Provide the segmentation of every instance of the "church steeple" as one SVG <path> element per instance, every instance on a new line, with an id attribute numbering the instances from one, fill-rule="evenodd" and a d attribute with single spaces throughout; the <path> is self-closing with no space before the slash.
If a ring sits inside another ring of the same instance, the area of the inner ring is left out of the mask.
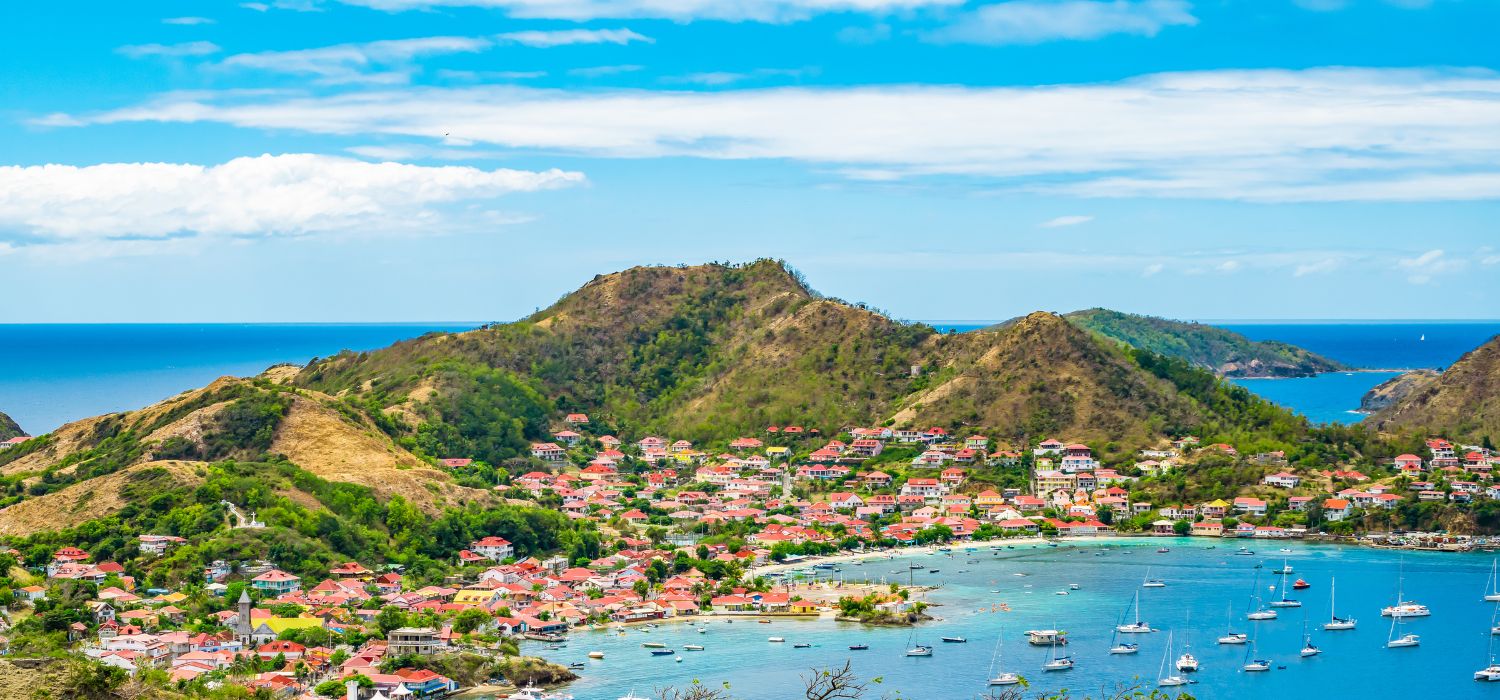
<path id="1" fill-rule="evenodd" d="M 252 634 L 251 611 L 252 603 L 247 589 L 244 589 L 238 601 L 238 616 L 235 627 L 235 637 L 241 644 L 243 648 L 248 649 L 252 647 Z"/>

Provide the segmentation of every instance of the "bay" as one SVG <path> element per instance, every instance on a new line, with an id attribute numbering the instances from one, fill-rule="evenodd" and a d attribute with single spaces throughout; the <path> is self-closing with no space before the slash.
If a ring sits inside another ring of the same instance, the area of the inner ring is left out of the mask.
<path id="1" fill-rule="evenodd" d="M 1338 688 L 1341 697 L 1490 697 L 1500 688 L 1476 685 L 1471 673 L 1488 664 L 1494 604 L 1481 601 L 1492 559 L 1480 554 L 1390 551 L 1331 544 L 1174 538 L 1088 540 L 1066 548 L 1023 545 L 1008 549 L 868 560 L 861 566 L 844 564 L 839 574 L 849 580 L 906 579 L 906 563 L 917 560 L 928 568 L 914 575 L 918 583 L 942 584 L 923 598 L 940 604 L 929 611 L 942 619 L 916 627 L 916 640 L 936 647 L 932 658 L 904 657 L 912 630 L 808 619 L 756 624 L 753 618 L 704 617 L 699 623 L 709 631 L 700 635 L 690 623 L 667 623 L 648 633 L 632 626 L 623 636 L 611 631 L 575 631 L 564 649 L 547 652 L 540 643 L 525 643 L 525 651 L 563 663 L 584 662 L 581 678 L 566 690 L 580 700 L 615 700 L 631 691 L 651 698 L 654 687 L 699 682 L 718 689 L 726 683 L 736 699 L 781 700 L 800 695 L 799 677 L 812 669 L 851 663 L 863 679 L 880 678 L 869 696 L 930 700 L 975 699 L 985 688 L 996 638 L 1004 638 L 999 669 L 1021 673 L 1032 683 L 1029 693 L 1066 688 L 1098 697 L 1101 689 L 1140 682 L 1154 688 L 1169 630 L 1173 630 L 1174 658 L 1186 646 L 1203 664 L 1188 691 L 1201 698 L 1309 697 L 1314 689 Z M 1305 606 L 1280 610 L 1279 620 L 1253 623 L 1244 619 L 1254 593 L 1273 597 L 1271 571 L 1285 560 L 1313 588 L 1290 594 Z M 1420 634 L 1418 648 L 1385 649 L 1390 623 L 1379 611 L 1397 598 L 1398 572 L 1404 571 L 1404 597 L 1431 607 L 1434 616 L 1405 623 L 1400 631 Z M 1110 655 L 1111 631 L 1139 591 L 1143 619 L 1161 632 L 1134 636 L 1141 649 L 1137 656 Z M 1068 630 L 1075 671 L 1042 673 L 1049 649 L 1026 645 L 1024 631 L 1045 628 Z M 1214 643 L 1230 626 L 1257 639 L 1257 656 L 1274 661 L 1273 671 L 1257 674 L 1240 672 L 1248 648 Z M 1336 576 L 1339 614 L 1359 619 L 1355 631 L 1322 633 L 1316 626 L 1329 617 L 1329 580 Z M 1304 614 L 1321 656 L 1301 659 Z M 648 641 L 664 642 L 684 660 L 651 656 L 640 645 Z M 1141 588 L 1149 568 L 1150 577 L 1165 579 L 1167 588 Z M 944 644 L 939 636 L 964 636 L 967 644 Z M 1241 543 L 1258 552 L 1256 556 L 1234 556 Z M 702 644 L 704 652 L 682 651 L 683 644 Z M 604 651 L 604 660 L 587 659 L 589 651 Z M 847 650 L 855 643 L 870 645 L 867 651 Z M 768 643 L 769 636 L 785 637 L 785 644 Z M 1076 582 L 1080 590 L 1055 595 Z"/>

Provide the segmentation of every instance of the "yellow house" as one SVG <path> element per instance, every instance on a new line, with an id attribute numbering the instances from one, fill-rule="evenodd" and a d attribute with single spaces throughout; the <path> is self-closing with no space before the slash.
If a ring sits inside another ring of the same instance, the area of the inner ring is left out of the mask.
<path id="1" fill-rule="evenodd" d="M 796 601 L 790 603 L 789 608 L 790 612 L 794 613 L 815 614 L 820 612 L 820 605 L 816 601 L 804 600 Z"/>
<path id="2" fill-rule="evenodd" d="M 324 625 L 322 619 L 311 617 L 285 618 L 272 617 L 262 621 L 263 625 L 275 633 L 278 637 L 288 629 L 301 629 L 320 628 Z"/>
<path id="3" fill-rule="evenodd" d="M 481 590 L 466 589 L 457 591 L 452 601 L 454 604 L 470 606 L 481 606 L 491 602 L 498 597 L 497 592 L 492 590 Z"/>
<path id="4" fill-rule="evenodd" d="M 790 453 L 790 448 L 783 446 L 773 446 L 765 449 L 765 452 L 768 457 L 784 457 Z"/>
<path id="5" fill-rule="evenodd" d="M 992 490 L 986 490 L 978 495 L 974 500 L 974 504 L 982 510 L 987 510 L 991 508 L 1005 505 L 1006 501 L 1004 497 L 998 493 Z"/>

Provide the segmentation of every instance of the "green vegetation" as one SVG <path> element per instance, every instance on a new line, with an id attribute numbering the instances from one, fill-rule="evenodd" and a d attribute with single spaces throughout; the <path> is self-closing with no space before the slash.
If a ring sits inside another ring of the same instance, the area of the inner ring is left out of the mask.
<path id="1" fill-rule="evenodd" d="M 225 462 L 206 466 L 200 471 L 204 482 L 196 486 L 179 485 L 164 468 L 134 471 L 120 493 L 128 504 L 118 514 L 74 527 L 11 540 L 29 561 L 46 561 L 59 546 L 77 546 L 90 552 L 98 561 L 116 560 L 153 588 L 200 579 L 202 568 L 216 560 L 239 561 L 266 560 L 287 571 L 306 577 L 322 577 L 331 566 L 346 561 L 382 561 L 404 566 L 409 578 L 437 581 L 449 570 L 452 554 L 480 536 L 501 536 L 511 541 L 521 556 L 569 550 L 598 537 L 554 510 L 527 506 L 469 507 L 433 514 L 420 510 L 397 495 L 383 502 L 367 487 L 324 480 L 286 462 Z M 160 558 L 140 553 L 135 539 L 140 534 L 178 535 L 189 541 Z M 268 526 L 263 529 L 230 529 L 224 499 L 256 514 Z M 316 508 L 301 504 L 316 501 Z"/>
<path id="2" fill-rule="evenodd" d="M 1066 314 L 1065 318 L 1081 328 L 1141 350 L 1184 360 L 1194 365 L 1224 376 L 1245 377 L 1294 377 L 1347 369 L 1343 364 L 1289 344 L 1273 341 L 1253 341 L 1240 334 L 1217 327 L 1095 308 Z"/>
<path id="3" fill-rule="evenodd" d="M 26 435 L 20 426 L 9 416 L 0 411 L 0 440 L 5 440 Z"/>

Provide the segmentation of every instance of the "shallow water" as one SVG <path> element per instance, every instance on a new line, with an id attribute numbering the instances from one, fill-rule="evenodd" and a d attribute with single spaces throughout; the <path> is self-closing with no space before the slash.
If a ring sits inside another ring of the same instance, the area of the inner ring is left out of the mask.
<path id="1" fill-rule="evenodd" d="M 1339 697 L 1500 697 L 1500 688 L 1474 683 L 1471 673 L 1487 663 L 1493 605 L 1480 600 L 1491 567 L 1488 555 L 1411 552 L 1404 555 L 1406 597 L 1430 606 L 1434 616 L 1403 625 L 1423 638 L 1419 648 L 1384 649 L 1390 625 L 1378 610 L 1394 601 L 1401 553 L 1346 546 L 1167 538 L 1115 540 L 1055 548 L 1020 545 L 1016 549 L 915 557 L 941 574 L 915 573 L 918 582 L 943 584 L 927 598 L 942 605 L 932 612 L 943 620 L 916 627 L 916 640 L 937 647 L 932 658 L 905 658 L 911 629 L 874 628 L 828 620 L 780 620 L 770 624 L 705 617 L 708 634 L 698 634 L 692 625 L 670 623 L 648 633 L 576 632 L 563 650 L 547 652 L 530 642 L 525 649 L 562 663 L 585 661 L 588 667 L 568 690 L 580 700 L 615 700 L 633 689 L 642 695 L 663 684 L 687 685 L 695 679 L 715 687 L 727 683 L 734 696 L 746 700 L 783 700 L 799 690 L 799 678 L 811 668 L 840 665 L 848 658 L 863 678 L 879 678 L 875 693 L 919 700 L 973 698 L 984 690 L 997 637 L 1004 636 L 1000 668 L 1025 675 L 1035 690 L 1066 688 L 1091 691 L 1137 680 L 1154 684 L 1169 630 L 1174 630 L 1174 657 L 1187 644 L 1203 665 L 1189 690 L 1201 698 L 1309 697 L 1315 690 L 1339 689 Z M 1313 588 L 1291 595 L 1305 602 L 1302 609 L 1283 609 L 1277 621 L 1250 623 L 1244 619 L 1253 589 L 1267 596 L 1283 556 Z M 1139 590 L 1143 617 L 1162 632 L 1134 636 L 1142 651 L 1135 656 L 1110 656 L 1111 630 Z M 1040 670 L 1049 650 L 1025 644 L 1024 630 L 1055 627 L 1069 631 L 1076 670 L 1047 674 Z M 1226 630 L 1232 614 L 1234 630 L 1256 635 L 1259 654 L 1287 667 L 1260 674 L 1239 673 L 1247 647 L 1219 647 L 1213 641 Z M 842 566 L 847 580 L 906 578 L 901 559 Z M 1360 620 L 1356 631 L 1323 633 L 1314 628 L 1329 615 L 1329 577 L 1337 575 L 1339 613 Z M 1304 611 L 1322 656 L 1300 659 Z M 652 657 L 639 645 L 645 641 L 664 641 L 683 658 Z M 1147 568 L 1168 587 L 1142 589 Z M 1258 551 L 1257 557 L 1232 555 L 1240 543 Z M 941 644 L 939 636 L 967 636 L 967 644 Z M 1072 582 L 1081 587 L 1066 596 L 1054 595 Z M 705 652 L 682 651 L 683 644 L 704 644 Z M 593 650 L 606 652 L 604 661 L 585 658 Z M 857 642 L 871 645 L 868 651 L 848 651 Z M 991 612 L 991 607 L 1004 603 L 1011 612 Z M 795 642 L 812 642 L 813 648 L 793 649 Z M 770 636 L 786 637 L 784 644 L 767 643 Z M 1164 544 L 1171 553 L 1155 553 Z"/>

